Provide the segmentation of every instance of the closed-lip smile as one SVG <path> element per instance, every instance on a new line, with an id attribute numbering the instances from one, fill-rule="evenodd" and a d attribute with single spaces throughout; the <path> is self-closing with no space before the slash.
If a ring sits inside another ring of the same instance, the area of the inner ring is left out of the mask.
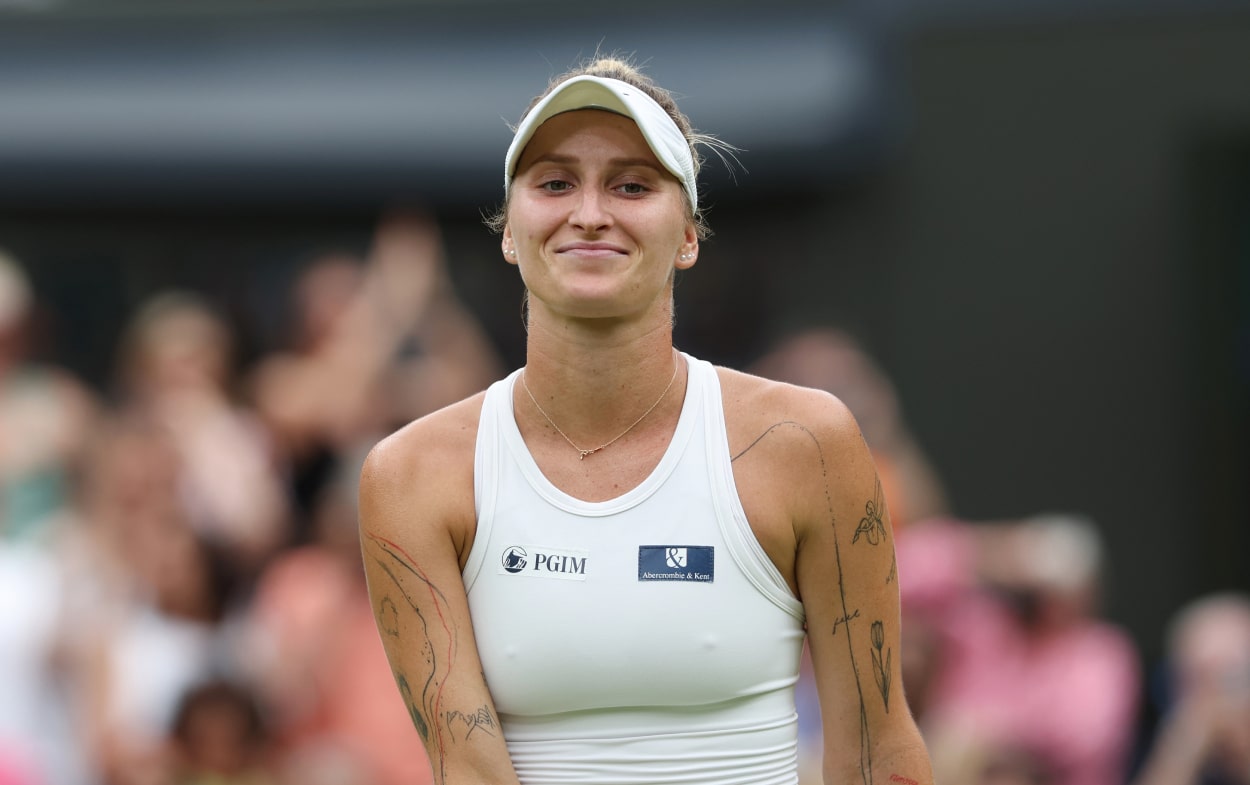
<path id="1" fill-rule="evenodd" d="M 575 242 L 557 246 L 556 253 L 570 253 L 580 255 L 605 257 L 609 256 L 625 254 L 625 250 L 618 246 L 609 243 L 599 242 Z"/>

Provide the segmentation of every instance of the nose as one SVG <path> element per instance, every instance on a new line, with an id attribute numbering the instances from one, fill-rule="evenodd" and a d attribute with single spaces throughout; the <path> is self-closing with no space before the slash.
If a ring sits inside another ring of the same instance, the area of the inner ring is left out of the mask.
<path id="1" fill-rule="evenodd" d="M 596 188 L 587 187 L 580 190 L 575 199 L 568 218 L 569 224 L 585 232 L 600 232 L 608 228 L 612 222 L 611 212 L 606 202 L 606 196 L 601 190 Z"/>

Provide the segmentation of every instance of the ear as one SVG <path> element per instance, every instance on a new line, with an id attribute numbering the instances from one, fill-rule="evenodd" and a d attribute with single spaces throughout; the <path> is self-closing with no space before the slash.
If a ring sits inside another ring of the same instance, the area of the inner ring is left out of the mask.
<path id="1" fill-rule="evenodd" d="M 517 264 L 517 260 L 515 246 L 509 226 L 505 225 L 502 235 L 501 248 L 505 261 L 511 264 Z"/>
<path id="2" fill-rule="evenodd" d="M 679 249 L 675 265 L 677 269 L 688 269 L 694 265 L 698 258 L 699 248 L 698 235 L 693 225 L 689 225 L 686 230 L 684 241 Z"/>

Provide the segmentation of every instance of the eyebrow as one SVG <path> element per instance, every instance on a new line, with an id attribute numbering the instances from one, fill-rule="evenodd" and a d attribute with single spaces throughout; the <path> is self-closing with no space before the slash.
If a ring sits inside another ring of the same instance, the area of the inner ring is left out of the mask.
<path id="1" fill-rule="evenodd" d="M 663 173 L 667 171 L 649 159 L 638 157 L 609 158 L 609 164 L 617 168 L 644 167 Z M 571 165 L 579 163 L 580 159 L 574 156 L 568 156 L 556 154 L 544 154 L 535 159 L 530 166 L 540 163 L 553 163 L 559 165 Z"/>

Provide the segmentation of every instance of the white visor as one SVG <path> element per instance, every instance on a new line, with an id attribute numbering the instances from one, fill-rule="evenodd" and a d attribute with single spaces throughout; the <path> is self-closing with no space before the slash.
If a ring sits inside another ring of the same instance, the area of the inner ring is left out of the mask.
<path id="1" fill-rule="evenodd" d="M 537 104 L 522 120 L 508 150 L 505 162 L 505 194 L 509 190 L 522 152 L 538 128 L 551 117 L 569 111 L 591 108 L 606 110 L 629 117 L 636 123 L 649 146 L 663 166 L 681 182 L 693 209 L 698 207 L 693 158 L 687 140 L 668 113 L 653 99 L 643 91 L 623 81 L 587 75 L 571 77 L 557 86 Z"/>

